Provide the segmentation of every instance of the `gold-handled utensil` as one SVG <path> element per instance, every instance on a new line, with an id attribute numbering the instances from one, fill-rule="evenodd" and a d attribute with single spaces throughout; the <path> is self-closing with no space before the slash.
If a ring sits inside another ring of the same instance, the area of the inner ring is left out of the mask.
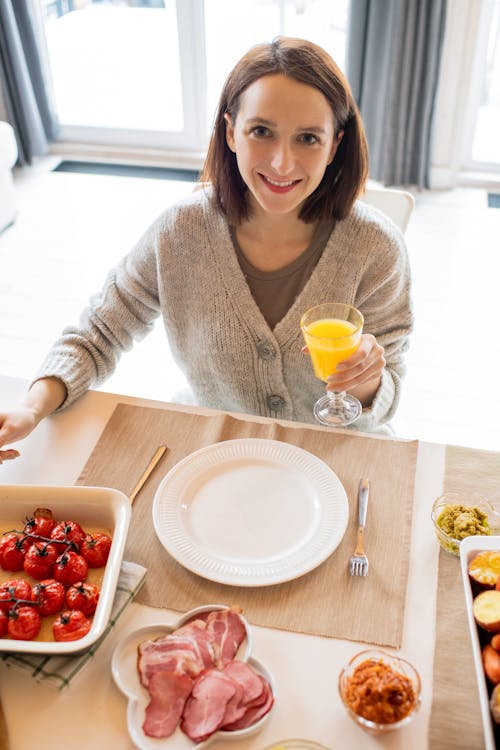
<path id="1" fill-rule="evenodd" d="M 129 499 L 132 504 L 148 478 L 160 460 L 168 449 L 165 445 L 158 447 L 146 468 L 129 496 Z"/>
<path id="2" fill-rule="evenodd" d="M 369 568 L 369 562 L 364 550 L 364 530 L 365 526 L 369 494 L 369 483 L 367 479 L 362 479 L 359 484 L 358 495 L 358 524 L 357 539 L 355 551 L 350 560 L 350 574 L 354 576 L 366 576 Z"/>
<path id="3" fill-rule="evenodd" d="M 1 699 L 0 701 L 0 750 L 9 750 L 10 745 L 6 720 Z"/>

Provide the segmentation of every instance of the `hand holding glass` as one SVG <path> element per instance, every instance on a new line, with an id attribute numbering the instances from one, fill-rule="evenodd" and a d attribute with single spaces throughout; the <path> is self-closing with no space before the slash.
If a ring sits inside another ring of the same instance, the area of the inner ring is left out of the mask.
<path id="1" fill-rule="evenodd" d="M 311 308 L 302 316 L 301 327 L 306 344 L 310 354 L 315 375 L 323 381 L 327 382 L 327 377 L 335 372 L 338 364 L 347 359 L 360 347 L 363 324 L 363 315 L 355 308 L 345 303 L 326 303 Z M 358 419 L 362 411 L 362 406 L 358 399 L 344 392 L 329 391 L 315 403 L 313 410 L 316 418 L 321 424 L 337 427 L 349 425 Z"/>

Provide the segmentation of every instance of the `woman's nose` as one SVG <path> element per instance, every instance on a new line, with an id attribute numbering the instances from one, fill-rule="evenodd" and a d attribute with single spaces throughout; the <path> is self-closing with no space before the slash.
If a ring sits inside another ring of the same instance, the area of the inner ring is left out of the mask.
<path id="1" fill-rule="evenodd" d="M 292 147 L 286 141 L 281 141 L 276 144 L 272 155 L 271 164 L 272 167 L 277 174 L 284 175 L 288 174 L 293 170 L 295 163 L 294 153 Z"/>

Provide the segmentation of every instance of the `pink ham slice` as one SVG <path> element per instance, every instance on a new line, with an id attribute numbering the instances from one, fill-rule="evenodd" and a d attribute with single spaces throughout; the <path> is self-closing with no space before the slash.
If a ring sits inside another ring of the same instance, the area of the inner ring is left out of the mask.
<path id="1" fill-rule="evenodd" d="M 157 672 L 170 671 L 195 677 L 207 668 L 214 665 L 214 654 L 206 624 L 204 621 L 195 620 L 162 638 L 141 643 L 138 649 L 138 669 L 141 682 L 144 687 L 148 688 L 150 677 Z"/>
<path id="2" fill-rule="evenodd" d="M 147 736 L 157 738 L 166 738 L 173 734 L 180 720 L 184 707 L 192 689 L 192 679 L 185 675 L 179 675 L 172 672 L 155 672 L 149 680 L 149 691 L 151 699 L 145 711 L 145 718 L 142 729 Z"/>
<path id="3" fill-rule="evenodd" d="M 147 708 L 143 730 L 151 737 L 166 737 L 171 735 L 180 721 L 180 729 L 197 743 L 205 740 L 222 726 L 229 729 L 248 726 L 266 713 L 272 706 L 273 697 L 268 683 L 246 663 L 234 660 L 239 648 L 246 636 L 246 629 L 238 606 L 228 609 L 211 611 L 197 616 L 165 637 L 140 643 L 138 650 L 138 669 L 141 682 L 149 691 L 152 700 Z"/>
<path id="4" fill-rule="evenodd" d="M 196 681 L 191 694 L 186 703 L 181 722 L 181 730 L 191 739 L 196 742 L 201 742 L 206 739 L 218 729 L 223 719 L 227 705 L 236 693 L 237 685 L 233 680 L 227 677 L 219 669 L 210 669 L 203 673 Z"/>
<path id="5" fill-rule="evenodd" d="M 228 704 L 221 725 L 221 727 L 234 722 L 243 717 L 247 710 L 248 706 L 261 697 L 264 689 L 262 681 L 250 666 L 245 662 L 235 660 L 231 662 L 224 667 L 223 674 L 231 678 L 240 688 Z"/>
<path id="6" fill-rule="evenodd" d="M 231 723 L 224 723 L 224 725 L 219 727 L 225 731 L 233 731 L 250 727 L 258 721 L 269 712 L 273 705 L 274 701 L 274 697 L 270 685 L 263 677 L 259 675 L 263 688 L 261 695 L 248 705 L 242 717 Z"/>
<path id="7" fill-rule="evenodd" d="M 240 612 L 239 608 L 231 608 L 227 610 L 215 610 L 211 612 L 206 619 L 207 631 L 211 640 L 214 649 L 215 665 L 222 668 L 234 658 L 238 650 L 246 635 L 246 631 L 245 626 L 240 616 Z"/>

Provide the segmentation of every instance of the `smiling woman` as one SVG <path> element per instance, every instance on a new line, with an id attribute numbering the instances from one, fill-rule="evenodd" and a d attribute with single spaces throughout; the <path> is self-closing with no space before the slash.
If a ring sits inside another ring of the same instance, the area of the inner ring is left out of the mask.
<path id="1" fill-rule="evenodd" d="M 336 126 L 332 110 L 327 100 L 319 90 L 282 75 L 266 75 L 255 81 L 241 95 L 238 113 L 233 117 L 229 111 L 225 114 L 227 143 L 232 152 L 236 154 L 239 172 L 249 191 L 248 202 L 252 214 L 286 214 L 294 210 L 313 193 L 322 181 L 326 168 L 332 161 L 343 134 Z M 273 196 L 288 196 L 287 201 Z M 294 227 L 290 226 L 290 234 L 295 234 Z"/>
<path id="2" fill-rule="evenodd" d="M 100 293 L 92 298 L 79 323 L 65 329 L 48 354 L 21 408 L 0 416 L 0 448 L 28 434 L 50 412 L 67 406 L 95 384 L 100 384 L 113 372 L 122 352 L 151 330 L 154 319 L 161 315 L 173 355 L 184 371 L 197 403 L 219 409 L 312 422 L 311 406 L 324 391 L 325 384 L 316 378 L 303 350 L 300 320 L 305 310 L 324 302 L 339 301 L 358 308 L 366 321 L 359 348 L 344 359 L 328 377 L 327 390 L 352 392 L 365 408 L 355 427 L 375 431 L 392 417 L 398 402 L 412 318 L 408 259 L 402 234 L 390 220 L 358 199 L 364 189 L 368 168 L 366 142 L 361 119 L 348 84 L 338 66 L 323 49 L 305 40 L 280 37 L 251 49 L 235 66 L 222 90 L 200 190 L 166 210 L 108 276 Z M 4 458 L 15 457 L 5 449 Z"/>

